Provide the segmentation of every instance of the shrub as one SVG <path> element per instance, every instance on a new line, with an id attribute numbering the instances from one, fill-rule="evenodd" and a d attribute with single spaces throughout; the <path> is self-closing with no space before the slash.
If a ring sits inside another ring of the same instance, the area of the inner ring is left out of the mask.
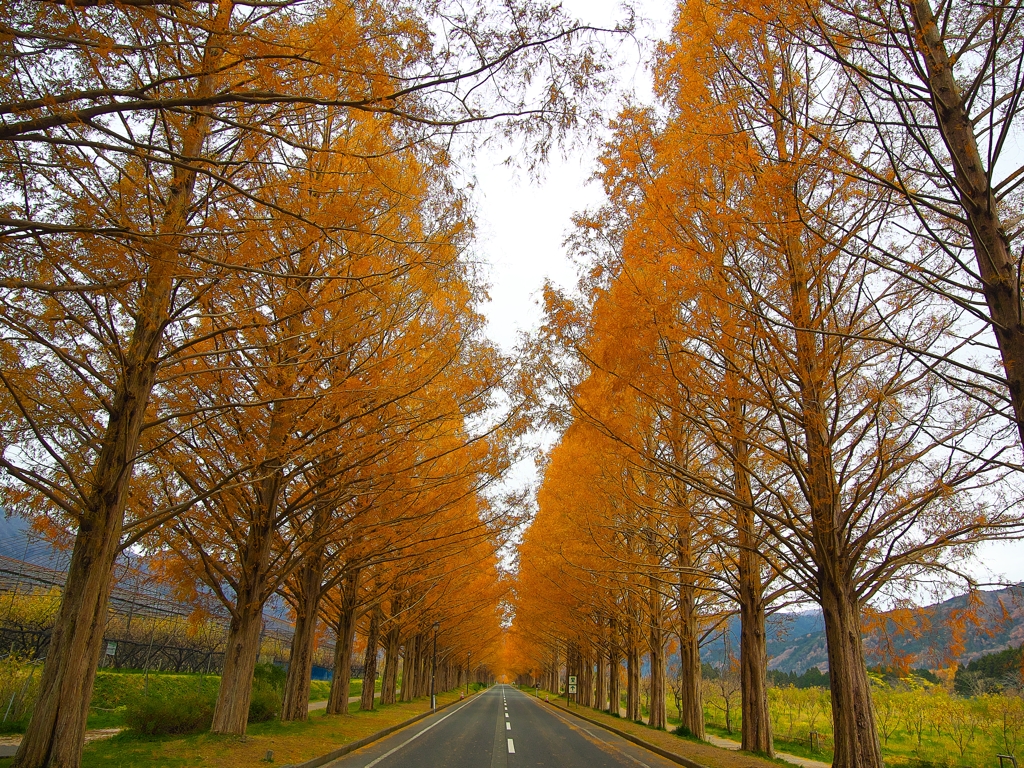
<path id="1" fill-rule="evenodd" d="M 251 724 L 269 721 L 280 714 L 282 702 L 282 694 L 268 682 L 257 677 L 254 680 L 250 702 L 248 720 Z"/>
<path id="2" fill-rule="evenodd" d="M 3 722 L 0 726 L 0 733 L 23 732 L 29 720 L 38 687 L 39 677 L 39 665 L 26 662 L 15 653 L 0 660 L 0 714 Z"/>
<path id="3" fill-rule="evenodd" d="M 265 663 L 254 666 L 253 685 L 250 703 L 248 719 L 250 723 L 266 722 L 278 716 L 281 712 L 283 692 L 286 678 L 286 672 L 284 668 L 271 663 Z"/>
<path id="4" fill-rule="evenodd" d="M 280 693 L 283 693 L 287 673 L 284 667 L 269 663 L 263 663 L 255 665 L 253 678 L 256 683 L 260 682 L 265 683 Z"/>
<path id="5" fill-rule="evenodd" d="M 196 733 L 209 729 L 212 722 L 215 697 L 208 692 L 195 690 L 187 692 L 167 694 L 158 697 L 153 695 L 139 698 L 128 703 L 124 719 L 129 728 L 137 732 L 148 735 L 182 735 Z"/>

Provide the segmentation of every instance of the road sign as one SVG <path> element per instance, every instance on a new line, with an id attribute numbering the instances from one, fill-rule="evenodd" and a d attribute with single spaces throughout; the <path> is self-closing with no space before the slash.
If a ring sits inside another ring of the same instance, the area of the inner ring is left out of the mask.
<path id="1" fill-rule="evenodd" d="M 569 685 L 576 685 L 577 683 L 577 676 L 573 675 L 568 676 L 568 681 Z"/>
<path id="2" fill-rule="evenodd" d="M 570 683 L 568 687 L 568 693 L 571 694 L 576 694 L 577 692 L 577 685 L 573 683 Z"/>

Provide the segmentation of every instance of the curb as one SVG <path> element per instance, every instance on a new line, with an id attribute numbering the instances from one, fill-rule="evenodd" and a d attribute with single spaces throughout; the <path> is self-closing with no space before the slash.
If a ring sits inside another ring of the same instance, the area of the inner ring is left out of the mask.
<path id="1" fill-rule="evenodd" d="M 701 764 L 646 741 L 626 732 L 568 709 L 559 707 L 551 702 L 546 702 L 559 711 L 568 713 L 584 721 L 615 734 L 628 741 L 686 768 L 707 768 Z"/>
<path id="2" fill-rule="evenodd" d="M 317 768 L 392 734 L 393 733 L 453 705 L 468 701 L 488 689 L 472 693 L 468 698 L 455 700 L 444 705 L 440 705 L 433 711 L 427 711 L 409 719 L 357 740 L 344 745 L 324 755 L 300 763 L 288 764 L 281 768 Z"/>

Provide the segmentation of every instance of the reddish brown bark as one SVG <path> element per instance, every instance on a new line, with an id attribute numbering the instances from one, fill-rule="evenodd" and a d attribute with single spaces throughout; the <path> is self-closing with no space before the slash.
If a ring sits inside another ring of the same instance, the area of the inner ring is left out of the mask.
<path id="1" fill-rule="evenodd" d="M 388 626 L 388 630 L 385 637 L 385 660 L 382 681 L 381 704 L 393 704 L 396 700 L 397 676 L 398 670 L 400 643 L 400 630 L 399 619 L 401 612 L 401 595 L 392 598 L 391 611 Z"/>
<path id="2" fill-rule="evenodd" d="M 680 709 L 682 718 L 681 725 L 688 729 L 692 735 L 701 738 L 705 736 L 702 691 L 702 681 L 696 596 L 693 580 L 694 569 L 692 539 L 689 529 L 684 523 L 677 527 L 676 541 L 677 549 L 677 562 L 679 570 L 678 605 L 680 649 Z"/>
<path id="3" fill-rule="evenodd" d="M 180 259 L 182 238 L 194 197 L 196 171 L 187 165 L 177 165 L 167 195 L 159 236 L 153 239 L 147 258 L 147 271 L 130 340 L 126 345 L 122 369 L 113 391 L 106 427 L 91 480 L 91 490 L 80 518 L 64 591 L 53 630 L 32 716 L 13 763 L 17 768 L 77 768 L 80 764 L 88 711 L 105 628 L 113 564 L 120 547 L 126 501 L 145 413 L 153 389 L 166 322 L 169 316 L 173 283 Z M 224 3 L 213 22 L 196 88 L 198 94 L 213 93 L 216 70 L 223 55 L 218 34 L 228 28 L 231 12 L 230 3 Z M 200 157 L 211 125 L 207 111 L 194 111 L 183 134 L 179 156 L 186 158 Z"/>
<path id="4" fill-rule="evenodd" d="M 417 658 L 419 643 L 419 634 L 411 636 L 407 641 L 404 649 L 402 681 L 400 699 L 404 702 L 411 701 L 414 695 L 415 675 L 415 671 L 417 667 Z"/>
<path id="5" fill-rule="evenodd" d="M 322 591 L 324 568 L 323 548 L 319 547 L 299 569 L 295 579 L 295 626 L 282 705 L 281 721 L 307 720 L 311 683 L 311 677 L 319 609 Z"/>
<path id="6" fill-rule="evenodd" d="M 763 559 L 758 552 L 758 541 L 755 530 L 754 502 L 747 470 L 748 450 L 743 418 L 743 403 L 735 397 L 730 404 L 734 437 L 733 442 L 734 493 L 737 501 L 734 507 L 738 544 L 737 562 L 738 600 L 740 612 L 741 745 L 744 750 L 775 757 L 767 690 L 767 655 L 764 594 L 761 571 Z"/>
<path id="7" fill-rule="evenodd" d="M 347 715 L 351 688 L 351 661 L 357 615 L 360 568 L 351 568 L 341 583 L 341 596 L 338 619 L 335 626 L 336 640 L 332 683 L 327 706 L 327 715 Z"/>
<path id="8" fill-rule="evenodd" d="M 626 694 L 626 717 L 631 720 L 640 720 L 642 716 L 640 700 L 642 657 L 636 636 L 636 632 L 632 620 L 627 623 L 626 632 L 627 689 Z"/>
<path id="9" fill-rule="evenodd" d="M 619 717 L 621 702 L 620 675 L 621 653 L 618 637 L 616 620 L 612 617 L 609 621 L 609 657 L 608 678 L 609 682 L 608 689 L 608 712 Z"/>
<path id="10" fill-rule="evenodd" d="M 364 661 L 363 686 L 361 691 L 360 710 L 367 711 L 374 710 L 375 688 L 377 674 L 379 643 L 379 632 L 381 616 L 381 609 L 379 603 L 371 611 L 367 640 L 367 646 Z"/>
<path id="11" fill-rule="evenodd" d="M 650 672 L 651 676 L 650 689 L 650 710 L 649 725 L 654 728 L 665 729 L 667 722 L 666 689 L 665 680 L 666 670 L 664 633 L 662 629 L 660 616 L 651 616 L 649 630 Z"/>
<path id="12" fill-rule="evenodd" d="M 960 202 L 964 210 L 986 302 L 999 348 L 1020 438 L 1024 444 L 1024 316 L 1017 263 L 1011 252 L 1009 240 L 997 209 L 996 196 L 979 149 L 974 128 L 958 84 L 929 0 L 911 0 L 910 8 L 917 34 L 912 37 L 927 67 L 927 83 L 940 133 L 952 160 Z"/>
<path id="13" fill-rule="evenodd" d="M 849 574 L 853 573 L 848 553 L 844 551 L 844 531 L 829 432 L 829 421 L 825 404 L 825 373 L 822 369 L 809 286 L 816 280 L 799 237 L 791 232 L 800 220 L 797 210 L 789 210 L 784 227 L 790 230 L 784 237 L 789 274 L 792 319 L 795 330 L 800 416 L 806 454 L 804 478 L 812 525 L 813 555 L 828 647 L 835 746 L 833 768 L 883 768 L 881 746 L 872 712 L 871 695 L 861 646 L 859 604 Z"/>

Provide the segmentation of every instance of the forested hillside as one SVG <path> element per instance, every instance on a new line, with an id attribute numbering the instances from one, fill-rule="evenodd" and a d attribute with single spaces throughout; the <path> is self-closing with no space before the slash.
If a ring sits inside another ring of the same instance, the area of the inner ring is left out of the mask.
<path id="1" fill-rule="evenodd" d="M 1010 647 L 1019 647 L 1024 640 L 1024 588 L 1014 587 L 1000 590 L 980 591 L 970 597 L 960 596 L 898 616 L 902 631 L 890 620 L 887 624 L 887 635 L 877 627 L 864 633 L 869 665 L 884 665 L 892 663 L 894 653 L 900 662 L 911 667 L 933 669 L 949 666 L 952 661 L 963 665 L 980 656 Z M 828 660 L 823 620 L 820 611 L 796 613 L 779 612 L 766 621 L 768 669 L 800 673 L 813 666 L 827 672 Z M 722 639 L 716 636 L 709 639 L 702 648 L 701 659 L 720 667 L 725 653 Z M 729 647 L 734 654 L 740 643 L 739 620 L 733 619 L 729 621 L 730 633 Z"/>

